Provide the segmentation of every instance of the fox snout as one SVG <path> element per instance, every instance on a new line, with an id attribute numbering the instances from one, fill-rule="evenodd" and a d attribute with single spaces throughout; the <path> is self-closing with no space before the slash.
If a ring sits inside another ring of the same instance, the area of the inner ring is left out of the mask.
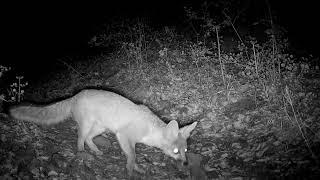
<path id="1" fill-rule="evenodd" d="M 183 163 L 187 162 L 186 155 L 185 154 L 185 150 L 181 150 L 180 153 L 180 158 L 179 158 L 182 162 Z"/>
<path id="2" fill-rule="evenodd" d="M 186 158 L 182 158 L 184 159 L 181 159 L 181 165 L 183 166 L 187 166 L 188 164 L 188 160 Z"/>
<path id="3" fill-rule="evenodd" d="M 187 166 L 188 164 L 188 160 L 187 160 L 185 152 L 181 152 L 181 165 L 183 166 Z"/>
<path id="4" fill-rule="evenodd" d="M 185 152 L 180 151 L 182 152 L 181 153 L 177 159 L 176 159 L 178 164 L 181 164 L 178 166 L 184 168 L 187 167 L 189 164 L 189 162 Z"/>

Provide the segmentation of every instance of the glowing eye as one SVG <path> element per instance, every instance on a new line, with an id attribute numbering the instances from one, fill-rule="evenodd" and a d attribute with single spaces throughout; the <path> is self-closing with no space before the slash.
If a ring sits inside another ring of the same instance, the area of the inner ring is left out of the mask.
<path id="1" fill-rule="evenodd" d="M 176 154 L 179 152 L 178 148 L 174 148 L 173 152 Z"/>
<path id="2" fill-rule="evenodd" d="M 187 152 L 187 149 L 185 149 L 185 152 Z"/>

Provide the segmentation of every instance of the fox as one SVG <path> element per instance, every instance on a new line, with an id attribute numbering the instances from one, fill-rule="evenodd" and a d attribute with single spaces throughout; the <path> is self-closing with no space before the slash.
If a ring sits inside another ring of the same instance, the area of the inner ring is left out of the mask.
<path id="1" fill-rule="evenodd" d="M 137 104 L 126 98 L 114 92 L 103 90 L 89 89 L 85 89 L 71 97 L 54 103 L 40 106 L 35 104 L 25 105 L 20 104 L 9 108 L 9 114 L 13 119 L 32 122 L 38 124 L 49 125 L 58 123 L 70 118 L 77 122 L 78 137 L 77 144 L 78 151 L 85 151 L 85 144 L 98 156 L 104 155 L 93 142 L 93 138 L 106 132 L 110 132 L 114 133 L 127 160 L 126 169 L 130 178 L 134 170 L 140 173 L 146 172 L 136 164 L 136 158 L 135 147 L 136 143 L 140 143 L 161 149 L 163 153 L 173 158 L 182 162 L 182 164 L 187 164 L 186 151 L 187 153 L 187 140 L 198 123 L 194 122 L 179 129 L 177 120 L 172 120 L 167 124 L 163 121 L 146 106 L 142 104 Z"/>

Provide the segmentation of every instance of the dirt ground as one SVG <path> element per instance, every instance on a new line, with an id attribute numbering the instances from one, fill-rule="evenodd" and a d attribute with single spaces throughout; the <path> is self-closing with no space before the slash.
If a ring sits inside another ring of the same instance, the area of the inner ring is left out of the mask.
<path id="1" fill-rule="evenodd" d="M 30 123 L 24 123 L 13 120 L 7 117 L 1 117 L 0 126 L 1 131 L 0 152 L 1 167 L 0 174 L 1 179 L 127 179 L 126 168 L 126 160 L 125 156 L 121 151 L 119 144 L 113 134 L 106 134 L 95 138 L 94 142 L 104 154 L 101 156 L 97 156 L 87 148 L 85 152 L 78 152 L 76 147 L 77 137 L 77 127 L 75 122 L 70 119 L 56 125 L 48 127 L 40 126 Z M 142 168 L 146 170 L 145 174 L 134 173 L 134 179 L 185 179 L 190 178 L 190 173 L 187 168 L 183 167 L 172 159 L 164 155 L 160 150 L 139 144 L 136 146 L 137 158 L 137 162 Z M 193 172 L 198 173 L 199 169 L 198 157 L 196 155 L 191 157 L 194 163 Z"/>

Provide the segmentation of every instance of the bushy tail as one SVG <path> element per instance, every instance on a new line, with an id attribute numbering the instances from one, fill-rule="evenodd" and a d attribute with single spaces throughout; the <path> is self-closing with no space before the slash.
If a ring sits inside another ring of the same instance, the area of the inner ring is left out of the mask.
<path id="1" fill-rule="evenodd" d="M 71 116 L 71 110 L 73 102 L 73 98 L 70 98 L 65 100 L 51 104 L 46 106 L 26 105 L 19 105 L 14 107 L 9 110 L 10 112 L 11 117 L 20 120 L 28 121 L 40 124 L 44 124 L 48 125 L 57 123 L 62 121 L 66 119 Z"/>

